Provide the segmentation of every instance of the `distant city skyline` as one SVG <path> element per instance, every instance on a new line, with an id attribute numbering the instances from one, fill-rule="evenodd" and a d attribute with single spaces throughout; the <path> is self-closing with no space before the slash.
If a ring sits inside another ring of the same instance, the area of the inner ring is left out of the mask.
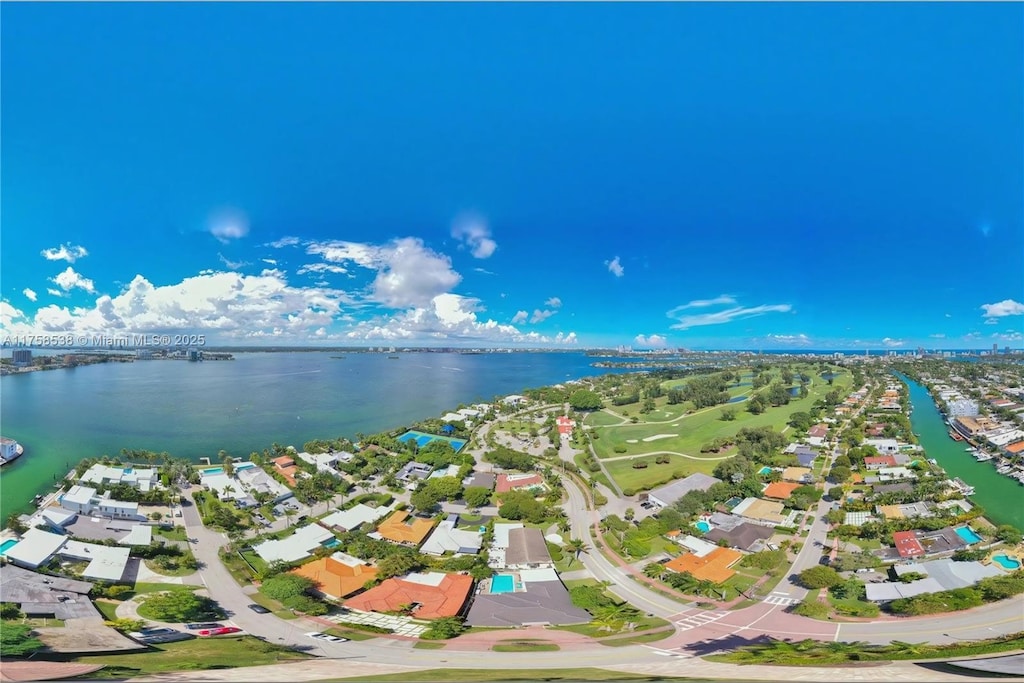
<path id="1" fill-rule="evenodd" d="M 208 346 L 403 346 L 797 350 L 1020 349 L 1024 343 L 1024 73 L 1024 6 L 1017 4 L 572 4 L 41 4 L 7 4 L 0 30 L 3 130 L 0 337 L 34 335 L 204 334 Z"/>

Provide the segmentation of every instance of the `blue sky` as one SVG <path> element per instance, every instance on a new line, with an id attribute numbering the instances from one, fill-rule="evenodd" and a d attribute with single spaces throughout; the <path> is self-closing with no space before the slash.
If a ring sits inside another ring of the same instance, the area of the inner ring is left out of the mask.
<path id="1" fill-rule="evenodd" d="M 480 4 L 17 3 L 5 5 L 0 35 L 2 204 L 0 320 L 5 334 L 204 332 L 211 343 L 242 344 L 604 346 L 719 348 L 942 348 L 1022 346 L 1024 283 L 1024 6 L 1016 3 Z"/>

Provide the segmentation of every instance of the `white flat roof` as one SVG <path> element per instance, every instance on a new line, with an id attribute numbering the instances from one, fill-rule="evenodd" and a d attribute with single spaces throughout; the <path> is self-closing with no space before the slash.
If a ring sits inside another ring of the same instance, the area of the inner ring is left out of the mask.
<path id="1" fill-rule="evenodd" d="M 79 485 L 74 485 L 66 493 L 61 496 L 61 501 L 82 505 L 89 505 L 96 494 L 96 489 L 90 487 Z"/>
<path id="2" fill-rule="evenodd" d="M 440 585 L 447 575 L 446 573 L 436 572 L 428 572 L 426 573 L 412 573 L 402 578 L 402 580 L 423 585 L 433 586 L 435 587 Z"/>
<path id="3" fill-rule="evenodd" d="M 83 572 L 84 577 L 98 580 L 119 581 L 123 575 L 129 559 L 130 549 L 125 547 L 115 547 L 69 540 L 60 551 L 61 556 L 77 559 L 89 560 L 89 564 Z"/>
<path id="4" fill-rule="evenodd" d="M 374 508 L 360 503 L 347 510 L 337 511 L 323 518 L 320 523 L 330 527 L 336 526 L 348 530 L 352 530 L 363 524 L 372 523 L 392 510 L 395 504 Z"/>
<path id="5" fill-rule="evenodd" d="M 325 541 L 333 538 L 333 533 L 316 524 L 312 524 L 301 528 L 291 535 L 281 540 L 268 540 L 253 547 L 254 551 L 263 559 L 269 563 L 276 561 L 292 562 L 306 557 Z"/>
<path id="6" fill-rule="evenodd" d="M 514 529 L 523 528 L 523 523 L 495 523 L 493 529 L 493 546 L 499 548 L 507 548 L 509 544 L 509 533 Z"/>
<path id="7" fill-rule="evenodd" d="M 133 525 L 129 534 L 118 542 L 122 545 L 149 545 L 152 541 L 152 527 L 145 525 Z"/>
<path id="8" fill-rule="evenodd" d="M 31 528 L 23 534 L 17 545 L 10 548 L 6 553 L 7 558 L 16 562 L 35 568 L 46 562 L 51 557 L 68 541 L 68 537 L 40 530 L 35 528 Z"/>
<path id="9" fill-rule="evenodd" d="M 698 557 L 702 557 L 710 553 L 719 547 L 718 545 L 689 535 L 677 539 L 679 543 L 690 550 Z"/>
<path id="10" fill-rule="evenodd" d="M 551 568 L 544 568 L 542 569 L 523 569 L 518 571 L 520 578 L 527 586 L 531 583 L 536 583 L 552 581 L 561 581 L 555 569 Z"/>

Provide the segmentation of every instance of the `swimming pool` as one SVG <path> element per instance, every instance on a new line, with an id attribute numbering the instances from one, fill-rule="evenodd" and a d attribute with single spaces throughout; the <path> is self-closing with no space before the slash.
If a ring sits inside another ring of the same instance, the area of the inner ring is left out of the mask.
<path id="1" fill-rule="evenodd" d="M 709 523 L 705 521 L 698 521 L 695 525 L 701 532 L 706 533 L 710 531 L 711 527 Z"/>
<path id="2" fill-rule="evenodd" d="M 740 503 L 743 499 L 739 497 L 733 497 L 725 502 L 725 506 L 730 509 L 731 509 Z"/>
<path id="3" fill-rule="evenodd" d="M 457 452 L 465 445 L 466 440 L 424 433 L 410 430 L 397 439 L 403 443 L 414 439 L 418 447 L 422 447 L 434 440 L 441 440 L 449 442 L 453 449 Z"/>
<path id="4" fill-rule="evenodd" d="M 214 474 L 222 474 L 224 471 L 223 467 L 212 467 L 210 468 L 205 468 L 199 471 L 203 474 L 213 475 Z"/>
<path id="5" fill-rule="evenodd" d="M 983 539 L 968 526 L 960 527 L 955 529 L 956 533 L 968 544 L 972 544 L 980 542 Z"/>
<path id="6" fill-rule="evenodd" d="M 766 475 L 771 473 L 772 472 L 772 468 L 767 466 L 760 468 L 759 473 L 761 475 Z"/>
<path id="7" fill-rule="evenodd" d="M 1010 570 L 1015 570 L 1021 568 L 1021 563 L 1019 560 L 1012 558 L 1005 554 L 1001 554 L 999 555 L 995 555 L 992 559 L 1004 568 Z"/>
<path id="8" fill-rule="evenodd" d="M 333 548 L 342 544 L 337 538 L 332 538 L 322 543 L 323 548 Z"/>
<path id="9" fill-rule="evenodd" d="M 237 471 L 248 469 L 257 466 L 253 463 L 241 463 L 237 465 L 233 468 Z"/>
<path id="10" fill-rule="evenodd" d="M 509 574 L 498 574 L 492 577 L 490 591 L 491 594 L 497 594 L 510 592 L 514 592 L 515 588 L 515 583 L 514 576 Z"/>
<path id="11" fill-rule="evenodd" d="M 4 556 L 7 552 L 15 546 L 18 545 L 19 541 L 14 539 L 6 539 L 0 546 L 0 556 Z"/>

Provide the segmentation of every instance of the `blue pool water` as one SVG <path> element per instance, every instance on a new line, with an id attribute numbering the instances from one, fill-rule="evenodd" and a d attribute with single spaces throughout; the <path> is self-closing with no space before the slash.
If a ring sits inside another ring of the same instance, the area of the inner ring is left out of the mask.
<path id="1" fill-rule="evenodd" d="M 1004 554 L 1002 554 L 993 556 L 993 560 L 1006 569 L 1013 570 L 1019 569 L 1021 566 L 1021 562 Z M 0 550 L 0 554 L 2 554 L 2 550 Z"/>
<path id="2" fill-rule="evenodd" d="M 710 532 L 711 528 L 710 524 L 704 521 L 698 521 L 695 525 L 698 529 L 704 533 Z"/>
<path id="3" fill-rule="evenodd" d="M 505 593 L 514 591 L 514 576 L 509 574 L 497 574 L 491 578 L 491 584 L 490 593 L 494 594 Z"/>
<path id="4" fill-rule="evenodd" d="M 743 499 L 739 497 L 733 497 L 725 502 L 725 506 L 730 509 L 734 507 L 740 503 Z"/>
<path id="5" fill-rule="evenodd" d="M 12 539 L 8 539 L 3 542 L 0 546 L 0 556 L 4 555 L 11 549 L 19 543 L 19 541 Z"/>
<path id="6" fill-rule="evenodd" d="M 955 529 L 956 532 L 966 543 L 971 544 L 980 542 L 983 539 L 978 535 L 969 527 L 965 526 L 966 527 L 960 527 Z"/>
<path id="7" fill-rule="evenodd" d="M 238 465 L 234 468 L 236 472 L 237 471 L 251 468 L 257 466 L 253 463 L 244 463 Z"/>
<path id="8" fill-rule="evenodd" d="M 333 548 L 338 546 L 342 543 L 336 538 L 332 538 L 322 543 L 322 546 L 326 548 Z"/>
<path id="9" fill-rule="evenodd" d="M 462 439 L 451 438 L 438 435 L 427 434 L 416 431 L 408 431 L 397 439 L 403 443 L 414 439 L 418 447 L 422 447 L 434 440 L 441 440 L 449 442 L 455 451 L 458 452 L 465 445 L 466 441 Z"/>
<path id="10" fill-rule="evenodd" d="M 772 468 L 767 466 L 760 468 L 759 473 L 761 475 L 766 475 L 771 473 L 772 472 Z"/>
<path id="11" fill-rule="evenodd" d="M 220 474 L 224 471 L 222 467 L 212 467 L 210 468 L 205 468 L 200 471 L 204 474 Z"/>

